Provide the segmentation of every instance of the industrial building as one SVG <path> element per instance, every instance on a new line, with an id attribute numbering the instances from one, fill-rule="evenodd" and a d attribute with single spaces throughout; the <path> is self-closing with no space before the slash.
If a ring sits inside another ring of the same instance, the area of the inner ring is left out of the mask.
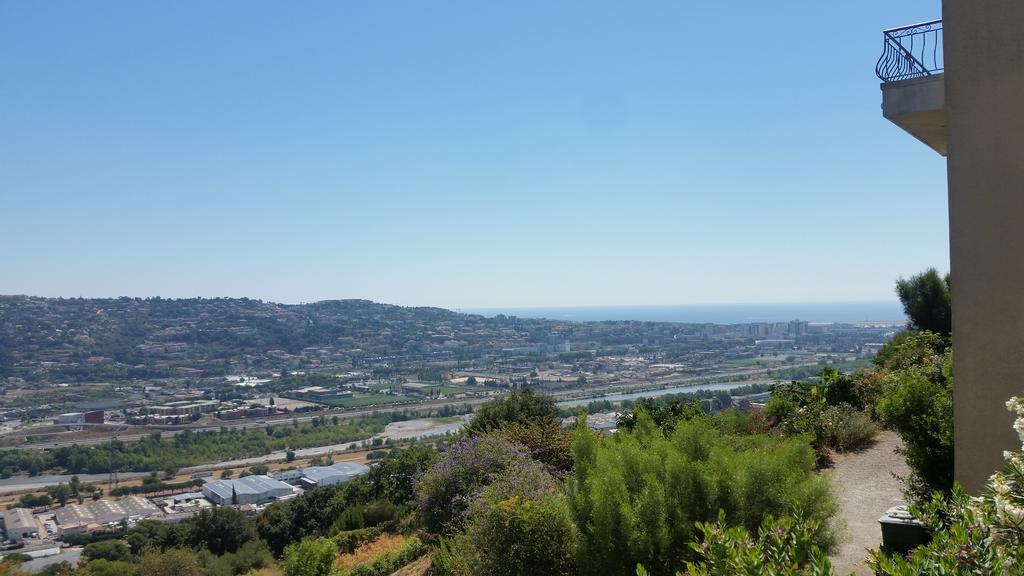
<path id="1" fill-rule="evenodd" d="M 149 407 L 149 413 L 162 416 L 192 416 L 205 414 L 215 412 L 219 406 L 221 402 L 208 400 L 202 401 L 182 401 L 172 402 L 162 405 Z"/>
<path id="2" fill-rule="evenodd" d="M 348 399 L 353 397 L 353 391 L 339 388 L 328 388 L 320 386 L 312 386 L 289 391 L 280 395 L 284 397 L 292 398 L 321 403 L 329 403 Z"/>
<path id="3" fill-rule="evenodd" d="M 348 462 L 341 462 L 326 466 L 316 466 L 303 469 L 299 485 L 306 488 L 330 486 L 348 482 L 360 475 L 367 473 L 371 469 L 364 465 Z"/>
<path id="4" fill-rule="evenodd" d="M 85 422 L 84 413 L 76 412 L 72 413 L 59 414 L 54 420 L 54 424 L 61 425 L 73 425 L 82 424 Z"/>
<path id="5" fill-rule="evenodd" d="M 264 475 L 253 475 L 237 479 L 227 480 L 218 480 L 204 484 L 202 488 L 203 495 L 214 504 L 221 505 L 232 505 L 261 504 L 291 496 L 294 492 L 293 488 L 289 485 Z"/>
<path id="6" fill-rule="evenodd" d="M 55 516 L 62 532 L 77 532 L 84 531 L 91 525 L 104 526 L 121 522 L 139 520 L 160 513 L 159 509 L 147 499 L 133 495 L 116 501 L 112 500 L 100 500 L 84 504 L 69 504 L 56 510 Z"/>
<path id="7" fill-rule="evenodd" d="M 92 424 L 104 424 L 104 410 L 96 410 L 86 412 L 76 412 L 61 414 L 54 419 L 54 424 L 61 425 L 78 425 L 87 423 Z"/>
<path id="8" fill-rule="evenodd" d="M 273 479 L 293 485 L 297 485 L 303 477 L 303 473 L 302 470 L 294 469 L 289 470 L 280 470 L 271 472 L 269 475 Z"/>
<path id="9" fill-rule="evenodd" d="M 22 508 L 7 509 L 3 514 L 4 528 L 8 540 L 15 543 L 20 543 L 26 538 L 34 538 L 38 537 L 38 528 L 34 518 L 29 510 Z"/>

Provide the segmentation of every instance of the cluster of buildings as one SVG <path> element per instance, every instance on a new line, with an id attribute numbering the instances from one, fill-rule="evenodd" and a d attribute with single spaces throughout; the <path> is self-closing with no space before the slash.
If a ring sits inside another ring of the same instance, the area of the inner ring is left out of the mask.
<path id="1" fill-rule="evenodd" d="M 348 462 L 340 462 L 326 466 L 314 466 L 301 469 L 277 471 L 266 475 L 252 475 L 234 479 L 221 479 L 205 483 L 202 487 L 202 496 L 215 505 L 249 505 L 258 506 L 270 502 L 287 499 L 294 496 L 298 489 L 308 489 L 330 486 L 345 483 L 369 471 L 369 466 Z"/>
<path id="2" fill-rule="evenodd" d="M 289 499 L 308 489 L 345 483 L 369 471 L 369 466 L 341 461 L 327 466 L 315 466 L 297 470 L 276 471 L 270 475 L 252 475 L 234 479 L 220 479 L 205 483 L 200 491 L 149 498 L 133 495 L 118 500 L 102 499 L 80 504 L 71 503 L 55 510 L 36 513 L 24 508 L 11 508 L 2 513 L 3 528 L 9 544 L 24 545 L 29 549 L 51 546 L 60 536 L 106 531 L 124 524 L 131 526 L 145 518 L 172 524 L 186 520 L 201 510 L 215 506 L 235 506 L 249 513 L 255 513 L 270 503 Z"/>
<path id="3" fill-rule="evenodd" d="M 134 495 L 117 500 L 102 499 L 82 504 L 68 504 L 56 510 L 55 517 L 62 534 L 70 534 L 97 531 L 101 531 L 106 528 L 116 526 L 122 522 L 135 522 L 159 514 L 160 510 L 154 503 L 140 496 Z"/>
<path id="4" fill-rule="evenodd" d="M 261 417 L 274 414 L 277 409 L 273 406 L 254 405 L 243 402 L 223 402 L 216 400 L 183 400 L 145 407 L 143 412 L 128 419 L 130 424 L 167 425 L 178 425 L 193 422 L 206 415 L 213 415 L 222 420 L 228 420 L 252 417 Z"/>

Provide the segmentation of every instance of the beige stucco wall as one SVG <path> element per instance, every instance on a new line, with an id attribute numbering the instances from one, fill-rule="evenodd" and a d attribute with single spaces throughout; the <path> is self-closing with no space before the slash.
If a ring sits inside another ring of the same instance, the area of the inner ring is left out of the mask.
<path id="1" fill-rule="evenodd" d="M 955 386 L 956 477 L 969 489 L 977 490 L 1000 464 L 1002 450 L 1020 446 L 1011 428 L 1012 418 L 1003 405 L 1011 395 L 1024 395 L 1024 0 L 945 0 L 943 8 L 945 51 L 949 198 Z"/>

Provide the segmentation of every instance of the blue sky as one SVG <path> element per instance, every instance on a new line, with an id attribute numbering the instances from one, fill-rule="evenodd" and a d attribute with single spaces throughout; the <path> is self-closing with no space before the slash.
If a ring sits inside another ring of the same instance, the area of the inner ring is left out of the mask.
<path id="1" fill-rule="evenodd" d="M 512 2 L 1 2 L 0 12 L 0 292 L 55 296 L 246 296 L 286 302 L 358 297 L 399 304 L 456 307 L 626 305 L 891 299 L 894 279 L 931 266 L 949 268 L 944 160 L 881 118 L 878 82 L 872 73 L 885 28 L 939 17 L 939 1 L 548 2 Z"/>

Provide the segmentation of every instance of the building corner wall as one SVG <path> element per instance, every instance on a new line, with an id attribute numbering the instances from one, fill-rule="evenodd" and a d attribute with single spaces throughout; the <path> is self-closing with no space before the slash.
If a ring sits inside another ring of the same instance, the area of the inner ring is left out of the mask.
<path id="1" fill-rule="evenodd" d="M 1008 397 L 1024 394 L 1024 32 L 1024 0 L 943 0 L 946 89 L 951 275 L 953 312 L 955 443 L 955 476 L 969 491 L 978 491 L 1001 464 L 1003 450 L 1019 448 L 1021 443 L 1011 428 L 1013 418 L 1003 406 Z"/>

